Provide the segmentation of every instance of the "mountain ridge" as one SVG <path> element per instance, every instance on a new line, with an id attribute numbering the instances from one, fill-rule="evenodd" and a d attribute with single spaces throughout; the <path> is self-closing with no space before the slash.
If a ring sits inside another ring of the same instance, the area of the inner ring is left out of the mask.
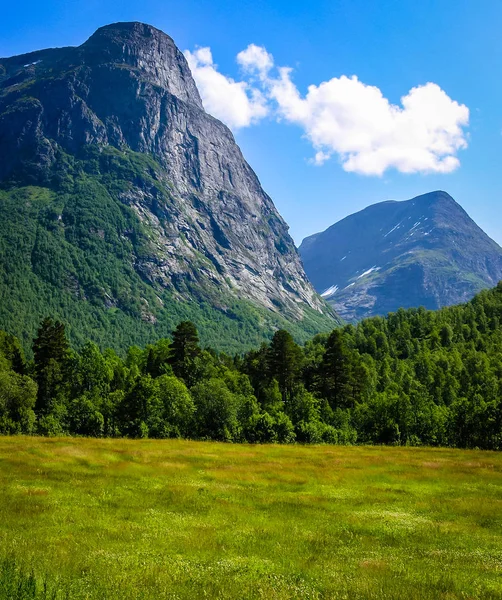
<path id="1" fill-rule="evenodd" d="M 404 201 L 387 201 L 374 204 L 341 220 L 324 231 L 305 238 L 299 248 L 306 271 L 314 286 L 345 319 L 353 320 L 420 305 L 432 309 L 469 300 L 480 290 L 495 285 L 502 276 L 502 249 L 476 225 L 461 206 L 446 192 L 438 190 Z"/>

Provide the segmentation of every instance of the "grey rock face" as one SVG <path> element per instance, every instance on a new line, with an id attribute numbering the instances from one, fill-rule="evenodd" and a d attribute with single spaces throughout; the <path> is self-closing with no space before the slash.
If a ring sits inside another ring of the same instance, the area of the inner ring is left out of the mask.
<path id="1" fill-rule="evenodd" d="M 147 279 L 178 290 L 186 290 L 186 282 L 195 281 L 254 301 L 265 307 L 301 319 L 305 305 L 329 316 L 331 311 L 316 293 L 307 279 L 287 227 L 244 158 L 228 128 L 205 112 L 185 58 L 168 35 L 150 26 L 139 23 L 119 23 L 101 28 L 79 47 L 44 50 L 0 60 L 0 183 L 16 182 L 46 184 L 60 151 L 76 156 L 88 145 L 110 146 L 150 154 L 162 168 L 161 179 L 172 195 L 167 203 L 163 200 L 153 209 L 155 198 L 143 183 L 136 182 L 123 197 L 123 201 L 133 207 L 153 233 L 157 252 L 150 260 L 142 258 L 134 267 Z M 193 256 L 203 254 L 209 268 L 194 267 Z"/>
<path id="2" fill-rule="evenodd" d="M 468 301 L 482 289 L 494 286 L 502 277 L 502 249 L 481 230 L 458 204 L 446 192 L 436 191 L 402 202 L 384 202 L 373 205 L 340 221 L 323 232 L 306 238 L 299 249 L 308 275 L 316 288 L 344 319 L 352 321 L 370 316 L 381 315 L 402 308 L 423 306 L 432 309 Z"/>

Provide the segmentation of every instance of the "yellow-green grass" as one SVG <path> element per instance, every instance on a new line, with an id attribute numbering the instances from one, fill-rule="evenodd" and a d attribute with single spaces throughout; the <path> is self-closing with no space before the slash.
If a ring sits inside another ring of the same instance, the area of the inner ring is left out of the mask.
<path id="1" fill-rule="evenodd" d="M 214 598 L 479 599 L 502 598 L 502 455 L 490 452 L 416 448 L 249 445 L 234 445 L 184 441 L 60 439 L 0 437 L 0 557 L 16 562 L 3 562 L 0 595 L 15 597 L 12 589 L 34 572 L 40 596 L 35 591 L 18 593 L 18 598 L 52 597 L 43 593 L 41 581 L 62 598 Z"/>

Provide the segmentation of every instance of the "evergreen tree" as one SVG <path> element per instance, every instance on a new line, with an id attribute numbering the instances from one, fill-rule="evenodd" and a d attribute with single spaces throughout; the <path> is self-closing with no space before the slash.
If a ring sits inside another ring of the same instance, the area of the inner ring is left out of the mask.
<path id="1" fill-rule="evenodd" d="M 196 382 L 198 373 L 200 366 L 197 362 L 197 358 L 201 355 L 201 351 L 197 329 L 193 323 L 189 321 L 184 321 L 177 326 L 172 335 L 171 354 L 169 361 L 176 376 L 184 381 L 190 387 Z"/>
<path id="2" fill-rule="evenodd" d="M 324 397 L 326 398 L 333 409 L 340 407 L 342 408 L 352 405 L 354 400 L 351 388 L 351 354 L 346 344 L 341 330 L 334 330 L 329 336 L 326 343 L 326 351 L 323 357 L 320 368 L 321 374 L 321 385 Z"/>
<path id="3" fill-rule="evenodd" d="M 279 330 L 274 335 L 271 342 L 268 353 L 268 370 L 271 377 L 277 380 L 284 404 L 290 399 L 295 385 L 300 379 L 301 372 L 303 361 L 303 354 L 301 349 L 294 341 L 291 335 L 286 330 Z"/>
<path id="4" fill-rule="evenodd" d="M 65 332 L 65 325 L 59 321 L 54 322 L 51 318 L 44 318 L 33 344 L 33 350 L 35 366 L 35 375 L 38 386 L 38 390 L 36 406 L 36 412 L 40 415 L 46 413 L 50 408 L 51 401 L 55 399 L 62 386 L 66 383 L 66 370 L 69 353 L 69 347 Z"/>

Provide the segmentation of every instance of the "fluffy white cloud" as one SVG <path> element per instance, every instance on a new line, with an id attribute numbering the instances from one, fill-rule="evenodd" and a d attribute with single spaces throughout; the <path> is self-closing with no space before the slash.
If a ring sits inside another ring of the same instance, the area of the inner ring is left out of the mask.
<path id="1" fill-rule="evenodd" d="M 265 48 L 258 46 L 254 44 L 250 44 L 246 49 L 237 54 L 237 63 L 248 73 L 257 73 L 262 79 L 266 78 L 269 72 L 273 68 L 274 64 L 272 55 L 267 52 Z"/>
<path id="2" fill-rule="evenodd" d="M 270 96 L 276 100 L 279 114 L 286 120 L 301 125 L 317 152 L 313 161 L 320 165 L 334 154 L 339 154 L 344 170 L 370 175 L 380 175 L 392 167 L 403 173 L 424 172 L 449 172 L 460 166 L 456 152 L 467 145 L 463 128 L 468 124 L 469 114 L 467 107 L 451 100 L 441 88 L 432 82 L 413 88 L 401 101 L 401 106 L 391 104 L 377 87 L 365 85 L 356 76 L 335 78 L 316 86 L 309 86 L 306 96 L 302 97 L 291 79 L 291 69 L 281 68 L 277 79 L 268 81 Z"/>
<path id="3" fill-rule="evenodd" d="M 237 129 L 242 127 L 246 127 L 266 116 L 268 112 L 266 100 L 262 92 L 243 81 L 237 82 L 219 72 L 213 60 L 210 48 L 197 48 L 194 52 L 186 51 L 185 55 L 201 95 L 205 109 L 212 115 L 226 123 L 229 127 Z"/>
<path id="4" fill-rule="evenodd" d="M 234 127 L 248 126 L 267 115 L 272 109 L 276 119 L 300 125 L 316 152 L 312 162 L 321 165 L 334 155 L 338 155 L 344 170 L 369 175 L 381 175 L 391 167 L 403 173 L 451 172 L 460 165 L 456 153 L 467 146 L 464 128 L 469 124 L 469 109 L 453 100 L 437 84 L 429 83 L 413 88 L 402 98 L 400 105 L 391 104 L 377 87 L 364 84 L 355 76 L 334 78 L 320 84 L 309 86 L 306 95 L 302 95 L 292 80 L 292 69 L 287 67 L 274 67 L 273 57 L 263 48 L 252 44 L 237 55 L 237 61 L 248 80 L 237 82 L 219 73 L 208 48 L 198 49 L 194 54 L 186 53 L 207 110 Z"/>

